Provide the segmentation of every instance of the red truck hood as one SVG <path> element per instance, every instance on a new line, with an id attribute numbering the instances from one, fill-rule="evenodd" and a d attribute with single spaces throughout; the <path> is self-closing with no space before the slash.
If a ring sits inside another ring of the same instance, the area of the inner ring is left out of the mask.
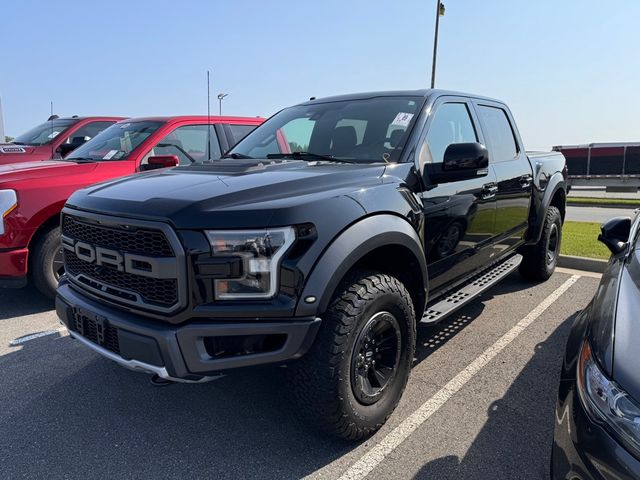
<path id="1" fill-rule="evenodd" d="M 4 155 L 19 155 L 30 154 L 35 151 L 36 147 L 23 145 L 0 143 L 0 157 Z"/>
<path id="2" fill-rule="evenodd" d="M 7 181 L 15 181 L 36 179 L 48 177 L 76 175 L 93 171 L 97 167 L 98 163 L 77 163 L 69 161 L 34 161 L 14 164 L 0 165 L 0 184 Z"/>
<path id="3" fill-rule="evenodd" d="M 22 145 L 10 144 L 0 144 L 0 165 L 4 165 L 14 163 L 19 163 L 40 160 L 46 160 L 51 158 L 52 154 L 50 146 L 45 146 L 47 148 Z"/>

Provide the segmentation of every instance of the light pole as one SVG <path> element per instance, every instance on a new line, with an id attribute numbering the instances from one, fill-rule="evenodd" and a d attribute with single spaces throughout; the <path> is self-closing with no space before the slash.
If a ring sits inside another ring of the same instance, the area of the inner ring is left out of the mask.
<path id="1" fill-rule="evenodd" d="M 432 64 L 431 83 L 431 88 L 433 89 L 435 85 L 436 62 L 437 56 L 438 35 L 439 25 L 439 17 L 444 16 L 445 12 L 445 7 L 443 3 L 439 0 L 437 0 L 436 21 L 435 26 L 435 30 L 433 52 Z"/>
<path id="2" fill-rule="evenodd" d="M 222 102 L 225 97 L 229 95 L 226 93 L 219 93 L 217 96 L 217 97 L 219 101 L 219 115 L 222 116 Z"/>

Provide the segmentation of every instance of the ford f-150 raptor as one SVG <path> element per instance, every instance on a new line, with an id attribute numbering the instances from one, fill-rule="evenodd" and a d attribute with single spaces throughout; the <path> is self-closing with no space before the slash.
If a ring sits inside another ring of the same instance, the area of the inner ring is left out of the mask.
<path id="1" fill-rule="evenodd" d="M 179 116 L 130 119 L 111 126 L 64 158 L 53 161 L 38 161 L 0 166 L 0 287 L 21 287 L 27 283 L 29 277 L 41 292 L 53 298 L 63 267 L 62 250 L 60 246 L 60 212 L 69 196 L 77 189 L 99 182 L 156 168 L 201 162 L 209 157 L 217 158 L 250 131 L 262 122 L 261 118 L 229 117 Z"/>
<path id="2" fill-rule="evenodd" d="M 66 273 L 58 288 L 56 308 L 70 335 L 100 354 L 124 366 L 154 374 L 156 380 L 205 382 L 237 368 L 269 363 L 286 365 L 296 396 L 310 416 L 329 432 L 354 440 L 376 432 L 394 410 L 405 387 L 414 357 L 417 324 L 438 322 L 518 267 L 526 278 L 541 282 L 553 273 L 559 254 L 566 193 L 565 157 L 558 153 L 527 155 L 508 107 L 500 101 L 437 89 L 348 95 L 309 101 L 276 113 L 217 162 L 169 169 L 101 184 L 74 193 L 62 213 L 62 232 Z"/>

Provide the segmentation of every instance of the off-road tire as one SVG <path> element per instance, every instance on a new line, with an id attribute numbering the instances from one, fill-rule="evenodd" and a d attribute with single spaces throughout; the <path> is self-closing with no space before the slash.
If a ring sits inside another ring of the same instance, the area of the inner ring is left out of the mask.
<path id="1" fill-rule="evenodd" d="M 304 413 L 324 431 L 345 439 L 358 440 L 370 436 L 382 426 L 397 406 L 407 383 L 414 355 L 416 332 L 415 312 L 409 292 L 399 280 L 391 276 L 368 271 L 356 271 L 348 275 L 337 289 L 325 315 L 319 332 L 310 351 L 289 367 L 294 395 Z M 399 340 L 395 344 L 398 348 L 397 365 L 390 379 L 373 404 L 364 404 L 357 399 L 352 381 L 354 350 L 362 341 L 364 331 L 376 315 L 384 315 L 388 313 L 395 317 L 398 327 L 394 331 Z"/>
<path id="2" fill-rule="evenodd" d="M 533 281 L 546 281 L 554 273 L 560 252 L 562 233 L 562 218 L 559 209 L 551 205 L 547 210 L 544 221 L 542 235 L 539 242 L 535 245 L 528 246 L 522 251 L 523 259 L 519 267 L 519 271 L 524 278 Z M 549 258 L 549 253 L 553 253 L 551 261 Z"/>
<path id="3" fill-rule="evenodd" d="M 61 247 L 61 231 L 59 227 L 52 227 L 41 235 L 34 244 L 30 252 L 30 265 L 31 279 L 38 290 L 44 295 L 50 298 L 54 299 L 58 283 L 58 279 L 55 274 L 53 265 L 55 256 Z"/>

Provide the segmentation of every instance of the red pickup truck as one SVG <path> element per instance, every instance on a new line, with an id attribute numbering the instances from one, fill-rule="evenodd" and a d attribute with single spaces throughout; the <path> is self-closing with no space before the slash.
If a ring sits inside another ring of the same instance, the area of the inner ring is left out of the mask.
<path id="1" fill-rule="evenodd" d="M 41 160 L 58 159 L 63 157 L 84 143 L 97 135 L 106 128 L 123 119 L 123 117 L 106 117 L 102 116 L 61 118 L 53 116 L 43 123 L 18 136 L 10 143 L 0 143 L 0 165 Z"/>
<path id="2" fill-rule="evenodd" d="M 264 120 L 260 118 L 188 116 L 173 117 L 154 117 L 123 120 L 109 127 L 61 160 L 29 162 L 0 166 L 0 287 L 20 287 L 26 285 L 29 272 L 32 281 L 43 294 L 53 297 L 58 280 L 63 271 L 62 253 L 60 243 L 59 214 L 68 197 L 76 190 L 95 183 L 156 168 L 202 162 L 219 157 Z"/>

